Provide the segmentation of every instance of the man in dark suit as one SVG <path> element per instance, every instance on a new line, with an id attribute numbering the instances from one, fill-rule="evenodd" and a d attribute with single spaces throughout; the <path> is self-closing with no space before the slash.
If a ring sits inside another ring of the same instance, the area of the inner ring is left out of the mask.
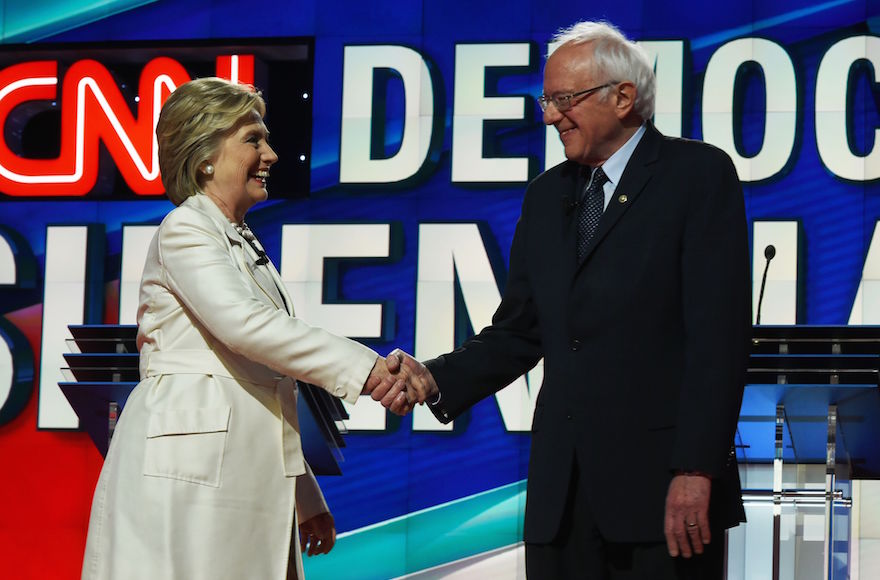
<path id="1" fill-rule="evenodd" d="M 537 177 L 528 187 L 512 244 L 508 281 L 492 324 L 453 352 L 421 364 L 397 350 L 388 364 L 402 364 L 419 377 L 409 388 L 434 398 L 430 408 L 446 423 L 545 359 L 544 381 L 535 408 L 524 531 L 528 578 L 623 578 L 723 578 L 724 530 L 745 520 L 733 444 L 744 382 L 750 332 L 750 288 L 746 223 L 742 190 L 728 155 L 701 142 L 663 137 L 653 126 L 654 77 L 651 64 L 642 50 L 606 23 L 583 22 L 561 32 L 555 39 L 562 43 L 546 62 L 542 103 L 545 123 L 557 127 L 568 160 Z M 409 411 L 404 384 L 384 382 L 372 394 L 397 413 Z"/>

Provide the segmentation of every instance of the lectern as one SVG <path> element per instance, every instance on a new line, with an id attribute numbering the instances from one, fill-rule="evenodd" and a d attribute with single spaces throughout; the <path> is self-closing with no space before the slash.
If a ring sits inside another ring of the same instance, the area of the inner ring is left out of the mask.
<path id="1" fill-rule="evenodd" d="M 773 463 L 773 490 L 745 490 L 744 495 L 769 496 L 773 503 L 774 514 L 773 579 L 779 579 L 780 508 L 784 502 L 825 503 L 825 541 L 823 576 L 826 580 L 840 578 L 846 570 L 846 542 L 835 541 L 841 531 L 848 533 L 848 518 L 836 518 L 845 522 L 847 530 L 835 530 L 835 515 L 845 514 L 851 505 L 850 479 L 877 479 L 880 474 L 880 327 L 854 326 L 755 326 L 748 378 L 738 428 L 737 453 L 741 462 Z M 825 491 L 782 489 L 783 462 L 825 464 Z"/>
<path id="2" fill-rule="evenodd" d="M 139 380 L 139 357 L 136 346 L 137 327 L 133 325 L 71 325 L 69 329 L 73 338 L 67 341 L 71 352 L 64 355 L 67 366 L 61 370 L 67 380 L 58 384 L 79 417 L 81 427 L 88 433 L 102 455 L 106 454 L 116 423 L 129 395 Z M 298 412 L 304 455 L 315 474 L 322 475 L 341 475 L 340 462 L 342 458 L 341 448 L 345 446 L 341 420 L 349 418 L 341 402 L 322 389 L 299 381 L 300 402 Z"/>

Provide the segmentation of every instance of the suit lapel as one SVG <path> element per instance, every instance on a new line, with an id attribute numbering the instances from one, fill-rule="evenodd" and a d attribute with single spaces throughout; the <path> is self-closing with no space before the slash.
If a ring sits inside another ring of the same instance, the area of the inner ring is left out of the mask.
<path id="1" fill-rule="evenodd" d="M 580 272 L 596 248 L 614 227 L 642 193 L 653 175 L 652 165 L 658 160 L 662 136 L 649 122 L 646 127 L 646 131 L 633 153 L 624 171 L 611 199 L 600 220 L 595 234 L 577 271 Z"/>
<path id="2" fill-rule="evenodd" d="M 558 175 L 558 183 L 548 184 L 547 191 L 552 191 L 559 199 L 554 201 L 551 213 L 559 216 L 559 224 L 557 230 L 560 236 L 560 253 L 564 275 L 570 279 L 573 275 L 577 264 L 576 250 L 577 242 L 577 208 L 576 203 L 582 194 L 579 177 L 581 166 L 567 160 L 566 164 Z"/>
<path id="3" fill-rule="evenodd" d="M 271 260 L 266 265 L 275 285 L 283 300 L 285 308 L 290 315 L 294 317 L 294 312 L 292 300 L 282 279 L 279 273 Z"/>
<path id="4" fill-rule="evenodd" d="M 273 276 L 280 278 L 270 262 L 271 270 L 263 271 L 262 266 L 256 264 L 257 256 L 254 251 L 217 207 L 206 195 L 198 194 L 185 199 L 185 203 L 206 214 L 220 225 L 232 250 L 233 255 L 238 264 L 239 270 L 253 281 L 276 308 L 290 311 L 283 302 L 287 299 L 287 304 L 290 304 L 289 298 L 283 288 L 283 284 L 276 284 Z"/>
<path id="5" fill-rule="evenodd" d="M 258 257 L 231 224 L 227 222 L 224 227 L 224 231 L 230 243 L 239 262 L 239 269 L 248 275 L 275 307 L 279 309 L 284 309 L 280 292 L 269 273 L 256 263 Z"/>

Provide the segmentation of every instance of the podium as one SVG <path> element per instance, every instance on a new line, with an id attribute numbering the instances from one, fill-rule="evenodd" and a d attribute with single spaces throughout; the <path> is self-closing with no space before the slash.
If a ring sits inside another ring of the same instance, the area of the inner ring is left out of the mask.
<path id="1" fill-rule="evenodd" d="M 856 326 L 755 326 L 747 382 L 737 430 L 737 455 L 741 463 L 773 463 L 773 486 L 771 490 L 744 490 L 744 496 L 773 502 L 773 579 L 780 578 L 780 546 L 781 508 L 784 503 L 824 504 L 824 542 L 823 579 L 844 578 L 847 542 L 837 540 L 844 532 L 848 538 L 848 512 L 851 505 L 850 480 L 880 478 L 880 363 L 880 327 Z M 782 489 L 783 463 L 825 465 L 825 490 Z M 844 571 L 838 566 L 844 561 Z"/>
<path id="2" fill-rule="evenodd" d="M 72 325 L 68 328 L 73 338 L 66 340 L 70 352 L 64 355 L 67 366 L 62 369 L 65 381 L 58 384 L 80 419 L 80 425 L 88 434 L 102 455 L 106 455 L 116 424 L 129 395 L 139 381 L 139 356 L 136 344 L 137 325 Z M 298 416 L 304 454 L 315 475 L 341 475 L 342 449 L 345 445 L 342 422 L 349 417 L 341 402 L 322 389 L 299 381 L 299 395 Z"/>

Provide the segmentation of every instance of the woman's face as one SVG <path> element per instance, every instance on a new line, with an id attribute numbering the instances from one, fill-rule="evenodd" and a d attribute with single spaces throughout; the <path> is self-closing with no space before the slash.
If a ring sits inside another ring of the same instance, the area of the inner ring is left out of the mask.
<path id="1" fill-rule="evenodd" d="M 268 195 L 267 180 L 270 166 L 276 162 L 278 157 L 268 143 L 268 131 L 259 114 L 254 110 L 250 115 L 243 118 L 221 142 L 215 157 L 211 162 L 214 168 L 213 173 L 206 176 L 204 187 L 205 193 L 217 197 L 233 214 L 237 222 L 243 219 L 245 212 L 255 204 L 266 199 Z"/>

